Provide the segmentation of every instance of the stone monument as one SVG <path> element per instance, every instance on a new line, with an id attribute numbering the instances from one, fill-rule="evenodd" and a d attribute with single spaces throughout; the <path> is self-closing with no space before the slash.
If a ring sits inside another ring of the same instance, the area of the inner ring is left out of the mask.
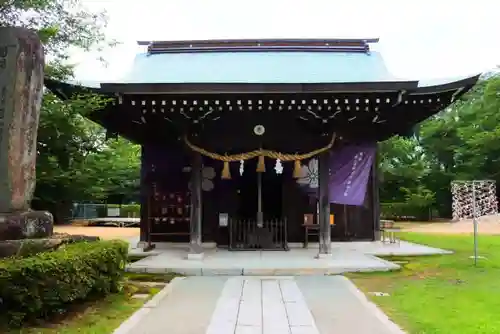
<path id="1" fill-rule="evenodd" d="M 44 54 L 43 47 L 36 33 L 27 29 L 15 27 L 0 27 L 0 254 L 2 240 L 9 240 L 10 245 L 15 240 L 34 238 L 45 238 L 53 234 L 53 217 L 49 212 L 31 211 L 30 206 L 34 191 L 36 180 L 37 133 L 43 90 L 44 64 Z"/>

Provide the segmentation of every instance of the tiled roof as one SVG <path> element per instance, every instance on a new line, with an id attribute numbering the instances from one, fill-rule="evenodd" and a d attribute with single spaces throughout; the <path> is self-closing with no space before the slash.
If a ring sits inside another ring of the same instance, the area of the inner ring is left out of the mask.
<path id="1" fill-rule="evenodd" d="M 363 53 L 335 52 L 296 52 L 269 51 L 265 52 L 220 52 L 140 54 L 136 56 L 132 70 L 116 83 L 265 83 L 276 84 L 299 83 L 345 83 L 397 81 L 394 77 L 389 73 L 380 54 L 376 52 Z"/>

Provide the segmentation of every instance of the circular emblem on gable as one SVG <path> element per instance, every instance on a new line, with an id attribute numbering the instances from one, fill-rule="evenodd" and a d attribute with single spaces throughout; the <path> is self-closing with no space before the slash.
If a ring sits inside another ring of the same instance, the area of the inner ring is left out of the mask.
<path id="1" fill-rule="evenodd" d="M 254 133 L 259 136 L 263 135 L 265 132 L 265 127 L 262 125 L 256 125 L 254 128 Z"/>

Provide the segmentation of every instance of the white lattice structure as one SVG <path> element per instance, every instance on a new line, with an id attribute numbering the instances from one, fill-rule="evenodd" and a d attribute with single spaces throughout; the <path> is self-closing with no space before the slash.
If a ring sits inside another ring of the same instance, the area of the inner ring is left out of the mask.
<path id="1" fill-rule="evenodd" d="M 489 215 L 494 215 L 498 213 L 498 207 L 496 193 L 496 185 L 494 180 L 475 180 L 473 181 L 454 181 L 451 183 L 453 220 L 476 218 Z"/>

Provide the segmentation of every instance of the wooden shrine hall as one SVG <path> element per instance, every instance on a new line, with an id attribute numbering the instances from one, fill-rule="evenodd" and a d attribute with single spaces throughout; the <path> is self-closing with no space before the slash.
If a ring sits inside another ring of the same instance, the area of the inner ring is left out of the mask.
<path id="1" fill-rule="evenodd" d="M 331 241 L 377 240 L 379 227 L 378 175 L 376 153 L 377 143 L 396 135 L 409 135 L 416 124 L 446 108 L 474 85 L 479 76 L 426 84 L 418 81 L 394 78 L 388 71 L 380 54 L 369 49 L 378 39 L 283 40 L 227 40 L 138 42 L 148 50 L 137 55 L 130 71 L 121 81 L 108 82 L 92 87 L 46 79 L 46 86 L 63 100 L 86 91 L 112 98 L 103 109 L 91 113 L 89 117 L 106 128 L 109 135 L 120 135 L 142 146 L 141 205 L 141 242 L 149 247 L 161 242 L 189 243 L 192 254 L 203 254 L 203 243 L 209 243 L 232 250 L 288 250 L 290 244 L 319 240 L 319 256 L 331 254 Z M 317 231 L 316 236 L 307 236 L 309 230 Z"/>

